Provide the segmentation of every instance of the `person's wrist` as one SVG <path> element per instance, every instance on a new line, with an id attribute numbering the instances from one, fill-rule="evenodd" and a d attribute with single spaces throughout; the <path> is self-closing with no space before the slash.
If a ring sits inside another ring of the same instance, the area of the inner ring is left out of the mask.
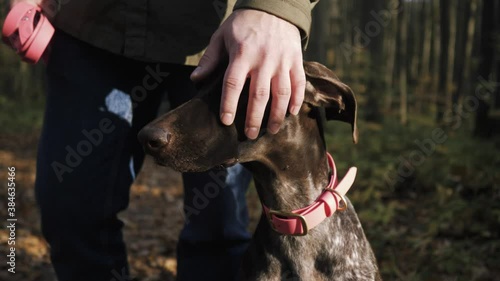
<path id="1" fill-rule="evenodd" d="M 301 28 L 296 25 L 292 22 L 291 22 L 272 13 L 262 10 L 255 9 L 251 8 L 241 8 L 233 10 L 231 14 L 237 15 L 238 14 L 247 11 L 251 11 L 264 14 L 270 16 L 274 17 L 284 22 L 289 24 L 291 26 L 295 27 L 299 34 L 302 34 L 302 32 Z"/>
<path id="2" fill-rule="evenodd" d="M 259 0 L 242 0 L 237 2 L 234 8 L 234 11 L 245 9 L 252 9 L 266 12 L 292 24 L 297 28 L 298 28 L 303 46 L 307 45 L 307 41 L 311 26 L 311 11 L 312 7 L 310 1 L 281 1 Z"/>
<path id="3" fill-rule="evenodd" d="M 291 36 L 287 38 L 295 38 L 295 32 L 299 42 L 301 42 L 302 30 L 297 26 L 293 23 L 287 20 L 266 11 L 250 8 L 242 8 L 233 10 L 231 17 L 236 17 L 240 14 L 248 13 L 247 15 L 251 14 L 254 15 L 246 18 L 260 19 L 260 21 L 268 22 L 272 21 L 276 22 L 280 22 L 281 28 L 285 28 L 286 32 Z"/>

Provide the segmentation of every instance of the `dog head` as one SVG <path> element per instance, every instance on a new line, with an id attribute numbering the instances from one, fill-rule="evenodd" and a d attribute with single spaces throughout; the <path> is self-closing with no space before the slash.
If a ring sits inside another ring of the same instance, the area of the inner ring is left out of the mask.
<path id="1" fill-rule="evenodd" d="M 247 83 L 242 91 L 234 123 L 230 126 L 225 126 L 220 122 L 219 113 L 223 79 L 225 68 L 218 69 L 200 85 L 198 95 L 188 102 L 151 122 L 140 131 L 138 137 L 146 152 L 154 157 L 155 161 L 161 165 L 167 165 L 181 172 L 196 171 L 204 171 L 217 166 L 229 166 L 239 162 L 244 163 L 258 160 L 267 154 L 276 154 L 272 147 L 287 148 L 295 152 L 305 145 L 311 146 L 311 142 L 321 141 L 321 131 L 318 120 L 322 117 L 319 108 L 324 108 L 326 120 L 337 120 L 349 123 L 352 127 L 353 140 L 357 143 L 356 110 L 356 99 L 351 89 L 339 80 L 331 70 L 316 62 L 304 62 L 307 83 L 305 93 L 304 102 L 297 116 L 288 115 L 277 134 L 266 133 L 266 129 L 262 129 L 257 140 L 250 140 L 246 138 L 244 131 L 249 88 Z M 267 107 L 262 128 L 266 128 L 269 111 Z"/>

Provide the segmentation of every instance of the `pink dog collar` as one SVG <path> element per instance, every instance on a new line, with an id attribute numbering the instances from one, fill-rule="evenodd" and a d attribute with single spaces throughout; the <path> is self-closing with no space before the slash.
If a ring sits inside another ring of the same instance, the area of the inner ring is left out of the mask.
<path id="1" fill-rule="evenodd" d="M 41 8 L 24 2 L 20 2 L 14 6 L 6 17 L 2 30 L 2 40 L 16 51 L 21 56 L 24 61 L 31 63 L 37 63 L 42 56 L 48 45 L 55 31 L 55 30 L 48 20 L 43 14 Z"/>
<path id="2" fill-rule="evenodd" d="M 328 163 L 332 171 L 329 184 L 323 191 L 321 195 L 310 205 L 304 208 L 288 212 L 272 210 L 262 204 L 264 211 L 272 228 L 277 232 L 285 235 L 300 236 L 307 235 L 308 231 L 313 228 L 332 215 L 336 211 L 344 211 L 347 207 L 347 203 L 344 196 L 350 188 L 354 182 L 357 170 L 357 167 L 351 167 L 341 181 L 337 183 L 337 174 L 335 164 L 331 155 L 327 152 Z"/>

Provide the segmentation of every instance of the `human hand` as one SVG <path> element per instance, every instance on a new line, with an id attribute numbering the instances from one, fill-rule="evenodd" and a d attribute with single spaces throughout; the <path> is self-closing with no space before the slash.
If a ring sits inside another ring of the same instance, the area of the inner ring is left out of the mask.
<path id="1" fill-rule="evenodd" d="M 220 110 L 220 117 L 223 124 L 231 126 L 235 117 L 238 101 L 246 79 L 250 78 L 250 92 L 245 125 L 245 134 L 250 139 L 254 139 L 258 136 L 267 103 L 272 92 L 272 98 L 271 109 L 267 128 L 270 133 L 274 134 L 278 132 L 288 109 L 294 115 L 298 114 L 303 101 L 306 81 L 303 67 L 301 37 L 299 29 L 289 22 L 268 13 L 256 10 L 247 9 L 235 10 L 213 35 L 205 53 L 201 59 L 199 65 L 191 75 L 191 80 L 198 81 L 206 77 L 213 71 L 224 56 L 229 56 L 229 63 L 224 78 Z"/>

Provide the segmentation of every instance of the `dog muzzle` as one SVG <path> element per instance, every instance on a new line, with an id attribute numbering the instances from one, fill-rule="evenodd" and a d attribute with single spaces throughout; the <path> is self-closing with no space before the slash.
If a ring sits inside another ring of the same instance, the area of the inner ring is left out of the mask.
<path id="1" fill-rule="evenodd" d="M 2 40 L 19 54 L 24 61 L 31 63 L 37 63 L 43 55 L 55 31 L 54 27 L 50 23 L 48 19 L 43 14 L 41 8 L 24 2 L 21 2 L 13 6 L 6 18 L 2 30 Z"/>

